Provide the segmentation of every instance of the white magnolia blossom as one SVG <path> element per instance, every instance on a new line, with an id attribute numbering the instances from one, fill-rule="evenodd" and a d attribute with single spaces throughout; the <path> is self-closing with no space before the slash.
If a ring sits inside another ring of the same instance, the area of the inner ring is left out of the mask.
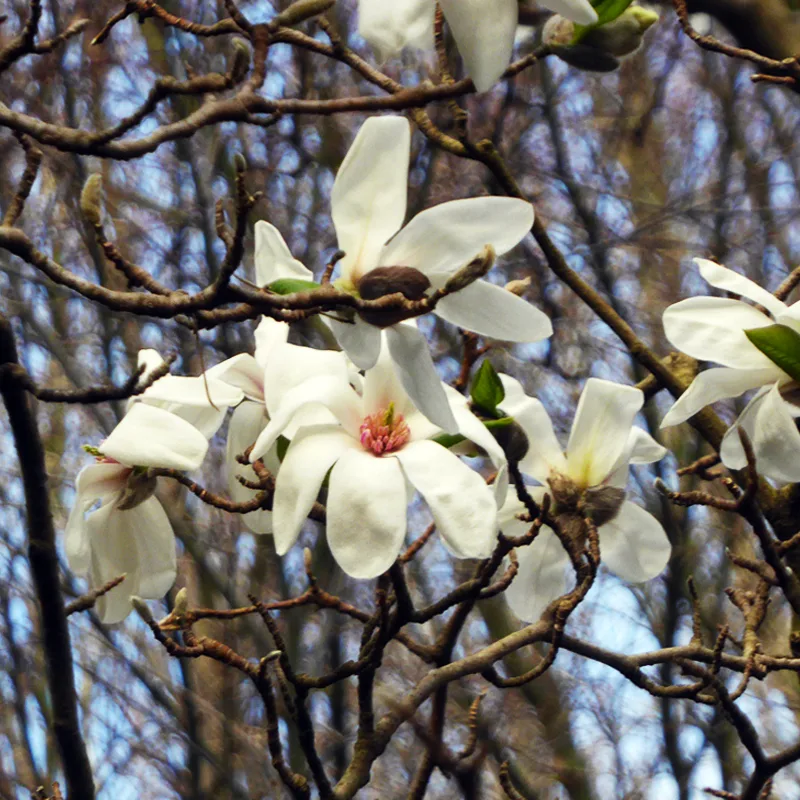
<path id="1" fill-rule="evenodd" d="M 147 599 L 161 599 L 174 583 L 176 575 L 176 559 L 174 534 L 164 509 L 153 495 L 157 480 L 146 471 L 150 467 L 192 470 L 200 467 L 209 445 L 204 435 L 188 422 L 161 408 L 144 403 L 136 403 L 100 446 L 101 457 L 97 462 L 82 469 L 76 480 L 76 499 L 65 530 L 65 550 L 70 567 L 75 573 L 88 575 L 91 587 L 98 587 L 121 574 L 127 574 L 122 583 L 97 600 L 96 607 L 101 621 L 108 624 L 119 622 L 131 611 L 130 596 L 137 595 Z"/>
<path id="2" fill-rule="evenodd" d="M 235 409 L 229 421 L 226 462 L 230 495 L 235 502 L 245 502 L 254 498 L 254 491 L 242 485 L 237 479 L 238 474 L 251 481 L 258 480 L 252 467 L 240 464 L 236 458 L 252 446 L 269 422 L 269 412 L 287 390 L 314 376 L 330 375 L 347 381 L 348 367 L 344 353 L 314 349 L 288 343 L 289 324 L 264 317 L 255 330 L 255 355 L 243 354 L 214 367 L 216 379 L 239 388 L 244 393 L 244 399 Z M 272 532 L 272 512 L 261 509 L 242 515 L 243 521 L 252 532 L 265 534 Z M 317 424 L 335 421 L 328 411 L 313 409 L 295 421 L 293 426 L 283 433 L 290 439 L 299 424 Z M 274 446 L 261 456 L 267 469 L 275 475 L 280 465 Z"/>
<path id="3" fill-rule="evenodd" d="M 780 323 L 800 333 L 800 301 L 788 306 L 764 289 L 738 273 L 705 259 L 694 259 L 702 276 L 712 286 L 738 295 L 760 305 L 760 309 L 743 301 L 724 297 L 703 296 L 686 299 L 667 308 L 663 319 L 666 336 L 675 347 L 695 358 L 715 362 L 723 366 L 702 371 L 664 417 L 662 427 L 678 424 L 688 419 L 707 405 L 728 398 L 737 397 L 751 389 L 759 389 L 724 437 L 720 451 L 722 462 L 731 469 L 745 468 L 747 461 L 738 433 L 739 426 L 745 430 L 753 444 L 759 472 L 766 476 L 791 482 L 800 481 L 800 437 L 794 420 L 800 416 L 800 406 L 788 401 L 798 387 L 790 377 L 749 341 L 744 331 Z"/>
<path id="4" fill-rule="evenodd" d="M 273 509 L 274 536 L 277 554 L 284 555 L 295 542 L 329 471 L 326 507 L 328 543 L 336 560 L 345 572 L 355 578 L 372 578 L 386 571 L 397 557 L 405 539 L 409 485 L 418 491 L 429 507 L 445 545 L 458 558 L 484 558 L 491 553 L 497 530 L 497 491 L 504 496 L 507 483 L 503 451 L 479 419 L 469 412 L 466 399 L 447 386 L 446 395 L 461 434 L 485 450 L 499 470 L 496 491 L 452 452 L 431 439 L 443 432 L 415 408 L 401 385 L 387 352 L 365 375 L 361 395 L 343 378 L 329 375 L 313 378 L 286 391 L 252 451 L 251 460 L 262 457 L 297 415 L 307 408 L 324 407 L 336 417 L 333 423 L 305 425 L 296 431 L 277 475 Z"/>
<path id="5" fill-rule="evenodd" d="M 346 254 L 339 264 L 341 272 L 336 285 L 348 291 L 358 291 L 363 278 L 378 267 L 412 267 L 435 290 L 490 245 L 498 255 L 507 252 L 523 238 L 533 224 L 533 206 L 515 198 L 485 197 L 447 202 L 423 211 L 402 228 L 406 212 L 410 141 L 409 121 L 397 116 L 372 117 L 364 123 L 339 170 L 332 191 L 332 215 L 340 249 Z M 433 312 L 447 321 L 484 336 L 516 342 L 534 342 L 552 335 L 552 323 L 544 313 L 514 294 L 483 280 L 478 280 L 441 300 Z M 395 324 L 386 328 L 385 341 L 399 371 L 400 379 L 416 408 L 444 430 L 456 432 L 456 424 L 435 369 L 425 337 L 414 325 Z M 353 323 L 328 321 L 341 346 L 359 370 L 370 369 L 378 360 L 382 339 L 380 329 L 356 315 Z M 259 280 L 268 283 L 280 276 L 270 275 L 266 264 L 270 259 L 277 265 L 295 262 L 279 235 L 272 227 L 257 245 L 257 269 L 261 263 Z"/>
<path id="6" fill-rule="evenodd" d="M 530 447 L 520 463 L 520 470 L 543 485 L 529 490 L 533 498 L 540 503 L 547 492 L 554 500 L 553 513 L 576 512 L 568 507 L 559 509 L 559 487 L 569 486 L 588 512 L 597 507 L 598 524 L 602 503 L 604 517 L 612 516 L 610 520 L 598 525 L 601 560 L 613 572 L 625 581 L 642 582 L 656 577 L 667 564 L 671 550 L 666 534 L 658 521 L 644 509 L 632 503 L 617 496 L 610 511 L 601 491 L 607 487 L 625 490 L 630 464 L 650 463 L 660 459 L 668 452 L 642 429 L 632 425 L 644 401 L 643 393 L 636 388 L 594 378 L 588 380 L 579 400 L 565 454 L 561 449 L 548 414 L 540 402 L 527 396 L 518 382 L 506 375 L 500 375 L 507 395 L 500 406 L 524 429 Z M 519 573 L 505 594 L 513 613 L 525 620 L 536 620 L 548 604 L 568 591 L 571 585 L 568 579 L 569 557 L 553 530 L 544 525 L 531 545 L 518 549 Z M 511 488 L 500 512 L 500 528 L 508 536 L 518 536 L 529 530 L 530 524 L 516 518 L 526 510 Z"/>
<path id="7" fill-rule="evenodd" d="M 518 20 L 518 0 L 438 0 L 468 71 L 478 91 L 486 91 L 499 79 L 508 66 L 511 59 Z M 359 0 L 359 34 L 375 48 L 379 58 L 386 60 L 407 46 L 432 50 L 436 0 Z M 587 25 L 597 22 L 598 15 L 587 0 L 539 0 L 541 5 L 576 23 Z"/>

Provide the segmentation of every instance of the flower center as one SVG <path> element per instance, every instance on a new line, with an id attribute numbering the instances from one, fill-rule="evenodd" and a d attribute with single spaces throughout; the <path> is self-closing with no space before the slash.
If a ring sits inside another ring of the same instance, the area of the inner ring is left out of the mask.
<path id="1" fill-rule="evenodd" d="M 386 409 L 375 413 L 366 417 L 360 427 L 360 440 L 363 447 L 378 456 L 398 450 L 404 446 L 410 439 L 410 430 L 402 414 L 396 414 L 392 402 Z"/>

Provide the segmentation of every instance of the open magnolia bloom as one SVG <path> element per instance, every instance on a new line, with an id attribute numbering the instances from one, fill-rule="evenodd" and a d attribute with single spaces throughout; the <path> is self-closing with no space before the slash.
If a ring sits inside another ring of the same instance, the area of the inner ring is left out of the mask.
<path id="1" fill-rule="evenodd" d="M 738 396 L 751 389 L 759 389 L 722 441 L 720 455 L 724 464 L 733 469 L 743 468 L 748 463 L 737 431 L 740 426 L 746 431 L 753 445 L 759 472 L 765 476 L 792 482 L 800 481 L 800 437 L 794 420 L 800 415 L 800 406 L 786 399 L 796 397 L 797 383 L 746 338 L 745 331 L 780 323 L 800 333 L 800 302 L 788 306 L 755 283 L 733 271 L 705 259 L 694 259 L 703 278 L 714 287 L 737 294 L 759 305 L 760 309 L 741 300 L 708 296 L 689 298 L 666 308 L 663 319 L 666 336 L 676 348 L 695 358 L 715 362 L 723 366 L 702 371 L 668 412 L 662 422 L 662 428 L 683 422 L 711 403 Z"/>
<path id="2" fill-rule="evenodd" d="M 418 491 L 429 507 L 444 543 L 457 558 L 483 558 L 490 554 L 496 538 L 497 496 L 485 480 L 440 443 L 430 440 L 443 432 L 415 408 L 401 385 L 387 352 L 365 376 L 361 395 L 344 379 L 331 376 L 316 377 L 286 391 L 269 423 L 252 450 L 251 461 L 262 456 L 303 409 L 323 406 L 336 417 L 334 423 L 305 425 L 296 431 L 278 472 L 273 507 L 274 536 L 277 553 L 283 555 L 294 544 L 327 475 L 330 470 L 326 507 L 328 544 L 344 572 L 356 578 L 372 578 L 386 571 L 394 563 L 405 539 L 409 485 Z M 446 395 L 461 434 L 485 450 L 498 469 L 499 492 L 506 490 L 505 458 L 499 445 L 457 392 L 450 390 Z"/>
<path id="3" fill-rule="evenodd" d="M 538 400 L 526 396 L 518 382 L 506 375 L 501 376 L 506 395 L 501 408 L 521 426 L 529 441 L 528 451 L 519 463 L 521 471 L 543 485 L 529 490 L 538 503 L 549 493 L 553 502 L 551 512 L 562 524 L 562 531 L 582 548 L 585 535 L 582 519 L 589 516 L 598 527 L 601 561 L 614 573 L 628 582 L 644 582 L 657 576 L 667 564 L 672 548 L 660 523 L 645 510 L 625 499 L 629 465 L 655 462 L 668 452 L 643 430 L 632 425 L 645 399 L 639 389 L 590 377 L 580 397 L 566 451 L 562 452 L 547 412 Z M 553 530 L 544 525 L 531 545 L 518 549 L 519 573 L 505 594 L 512 611 L 523 620 L 536 620 L 549 603 L 569 590 L 570 558 Z M 531 525 L 516 518 L 526 510 L 511 488 L 500 512 L 500 528 L 508 536 L 519 536 L 527 531 Z"/>
<path id="4" fill-rule="evenodd" d="M 438 0 L 469 74 L 479 92 L 488 90 L 501 76 L 508 66 L 511 59 L 518 20 L 518 0 Z M 407 46 L 432 49 L 436 0 L 359 0 L 359 34 L 374 47 L 379 57 L 384 61 Z M 588 0 L 539 0 L 541 5 L 576 23 L 587 25 L 597 22 L 598 17 Z"/>
<path id="5" fill-rule="evenodd" d="M 76 499 L 65 530 L 65 549 L 70 568 L 77 573 L 88 575 L 91 586 L 96 588 L 125 572 L 126 576 L 122 583 L 98 599 L 96 605 L 101 622 L 110 624 L 122 621 L 131 610 L 130 595 L 137 595 L 149 599 L 161 599 L 174 583 L 176 575 L 176 559 L 174 535 L 166 513 L 154 495 L 157 478 L 148 473 L 148 467 L 196 470 L 204 459 L 208 446 L 206 438 L 188 422 L 158 407 L 136 402 L 101 446 L 97 462 L 82 469 L 76 480 Z"/>
<path id="6" fill-rule="evenodd" d="M 238 474 L 251 481 L 257 481 L 257 476 L 252 467 L 240 464 L 237 460 L 257 439 L 269 422 L 269 410 L 275 408 L 280 398 L 289 389 L 314 376 L 331 375 L 346 381 L 348 373 L 346 358 L 342 352 L 319 350 L 288 343 L 289 324 L 264 317 L 255 330 L 255 355 L 242 354 L 215 366 L 215 379 L 241 389 L 245 398 L 235 409 L 229 422 L 226 460 L 230 496 L 236 502 L 247 502 L 255 496 L 254 490 L 243 486 L 237 479 Z M 242 515 L 243 521 L 252 532 L 264 534 L 272 532 L 272 512 L 261 509 Z M 291 439 L 298 424 L 334 422 L 335 418 L 323 409 L 313 409 L 300 416 L 284 434 Z M 276 475 L 279 465 L 276 448 L 272 447 L 261 456 L 266 468 Z"/>
<path id="7" fill-rule="evenodd" d="M 445 282 L 489 247 L 501 255 L 519 243 L 533 224 L 533 206 L 515 198 L 483 197 L 447 202 L 422 211 L 404 227 L 410 147 L 410 126 L 403 117 L 386 116 L 369 118 L 361 128 L 339 170 L 332 191 L 332 215 L 340 249 L 346 254 L 339 264 L 341 272 L 336 286 L 371 300 L 398 291 L 414 301 L 444 286 Z M 331 326 L 340 344 L 359 369 L 369 369 L 377 362 L 382 340 L 379 323 L 386 329 L 385 341 L 405 389 L 417 409 L 442 428 L 454 434 L 457 429 L 423 334 L 413 326 L 392 323 L 377 313 L 368 321 L 357 315 L 351 324 L 331 320 Z M 517 342 L 535 342 L 552 335 L 552 323 L 544 313 L 514 294 L 484 280 L 477 280 L 440 300 L 433 313 L 460 327 L 487 337 Z"/>

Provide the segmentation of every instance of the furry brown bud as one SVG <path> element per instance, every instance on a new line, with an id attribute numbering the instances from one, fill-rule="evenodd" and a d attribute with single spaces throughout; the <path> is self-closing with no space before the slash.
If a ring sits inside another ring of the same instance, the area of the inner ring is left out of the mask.
<path id="1" fill-rule="evenodd" d="M 85 218 L 95 227 L 99 227 L 101 223 L 102 203 L 103 188 L 102 181 L 102 177 L 98 174 L 92 174 L 87 179 L 82 190 L 80 197 L 80 208 Z"/>
<path id="2" fill-rule="evenodd" d="M 510 424 L 498 427 L 491 428 L 491 433 L 500 445 L 509 461 L 518 462 L 522 460 L 528 452 L 529 446 L 529 440 L 524 430 L 516 421 L 512 421 Z"/>
<path id="3" fill-rule="evenodd" d="M 581 511 L 599 527 L 612 521 L 618 514 L 626 496 L 625 490 L 617 487 L 607 486 L 596 486 L 587 488 L 582 495 L 579 506 Z"/>
<path id="4" fill-rule="evenodd" d="M 365 274 L 360 280 L 357 287 L 360 296 L 366 300 L 375 300 L 388 295 L 399 293 L 409 300 L 416 301 L 423 299 L 430 286 L 430 280 L 416 268 L 401 266 L 378 267 Z M 408 316 L 404 309 L 382 311 L 363 311 L 359 312 L 364 320 L 379 327 L 387 327 L 395 324 Z"/>

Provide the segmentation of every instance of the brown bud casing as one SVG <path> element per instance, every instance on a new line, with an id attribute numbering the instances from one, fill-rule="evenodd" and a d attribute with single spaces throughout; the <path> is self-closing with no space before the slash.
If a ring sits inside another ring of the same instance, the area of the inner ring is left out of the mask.
<path id="1" fill-rule="evenodd" d="M 375 300 L 388 295 L 399 293 L 409 300 L 416 301 L 423 299 L 430 286 L 430 280 L 416 268 L 401 266 L 378 267 L 365 274 L 357 284 L 358 294 L 365 300 Z M 401 309 L 387 311 L 359 311 L 362 318 L 370 324 L 380 327 L 388 327 L 408 317 L 408 313 Z"/>
<path id="2" fill-rule="evenodd" d="M 588 487 L 583 493 L 579 506 L 580 510 L 599 527 L 612 521 L 618 514 L 626 496 L 625 490 L 617 487 L 607 486 Z"/>

